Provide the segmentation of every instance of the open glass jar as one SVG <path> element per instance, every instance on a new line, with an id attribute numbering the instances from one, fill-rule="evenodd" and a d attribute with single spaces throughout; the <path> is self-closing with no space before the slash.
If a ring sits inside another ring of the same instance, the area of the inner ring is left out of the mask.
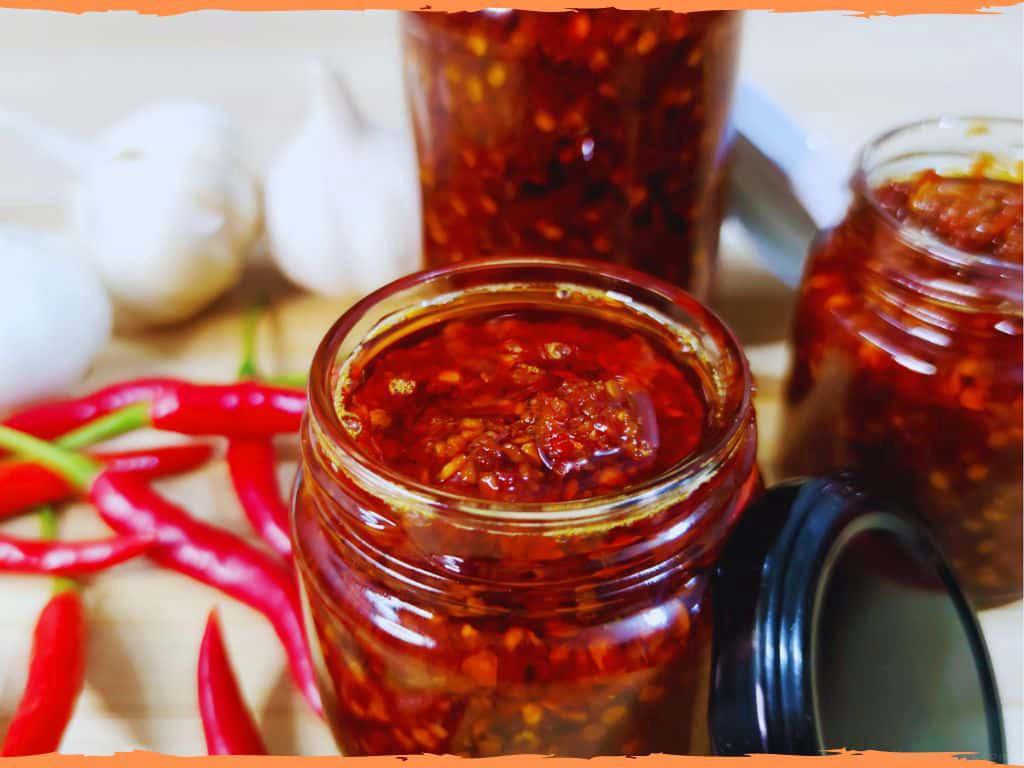
<path id="1" fill-rule="evenodd" d="M 726 161 L 731 139 L 728 123 L 738 51 L 739 14 L 732 12 L 682 13 L 604 9 L 549 13 L 492 9 L 474 13 L 409 13 L 402 18 L 406 81 L 418 151 L 423 207 L 425 260 L 429 268 L 480 256 L 539 255 L 606 260 L 638 268 L 705 297 L 709 287 L 721 220 Z"/>
<path id="2" fill-rule="evenodd" d="M 332 328 L 314 360 L 301 473 L 294 506 L 296 551 L 313 631 L 322 654 L 332 727 L 346 755 L 441 752 L 478 756 L 514 752 L 578 756 L 651 752 L 708 753 L 707 717 L 711 656 L 709 571 L 747 500 L 759 488 L 749 368 L 735 340 L 715 316 L 682 291 L 612 267 L 541 259 L 495 259 L 451 267 L 402 279 L 357 304 Z M 444 454 L 418 477 L 393 456 L 416 456 L 428 425 L 431 450 L 455 442 L 459 458 Z M 696 420 L 673 421 L 684 384 L 699 398 Z M 460 346 L 481 328 L 496 335 L 493 350 Z M 416 423 L 404 423 L 401 398 L 423 395 Z M 399 444 L 388 443 L 391 421 L 404 429 Z M 678 366 L 688 377 L 681 385 L 662 364 Z M 569 373 L 572 355 L 581 359 L 578 379 Z M 668 456 L 666 466 L 644 462 L 652 454 Z M 488 436 L 496 433 L 496 457 L 486 453 Z M 422 365 L 404 368 L 402 354 L 414 356 Z M 519 379 L 539 366 L 545 378 Z M 539 468 L 568 461 L 545 475 Z M 495 364 L 470 370 L 480 358 Z"/>
<path id="3" fill-rule="evenodd" d="M 853 183 L 854 201 L 844 221 L 821 237 L 812 249 L 798 301 L 794 335 L 795 356 L 787 391 L 786 435 L 780 468 L 784 474 L 812 474 L 835 467 L 854 466 L 873 490 L 915 510 L 931 524 L 967 591 L 983 606 L 1020 598 L 1022 591 L 1022 370 L 1021 123 L 1010 120 L 950 118 L 909 125 L 884 135 L 864 149 Z"/>

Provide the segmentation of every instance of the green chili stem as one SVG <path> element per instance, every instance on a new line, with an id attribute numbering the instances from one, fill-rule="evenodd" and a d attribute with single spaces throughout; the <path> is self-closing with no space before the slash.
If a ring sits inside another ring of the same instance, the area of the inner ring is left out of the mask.
<path id="1" fill-rule="evenodd" d="M 68 450 L 78 450 L 149 425 L 149 402 L 139 402 L 100 417 L 65 434 L 56 440 L 57 444 Z"/>
<path id="2" fill-rule="evenodd" d="M 299 388 L 303 388 L 307 385 L 308 377 L 306 374 L 292 373 L 294 374 L 282 374 L 274 376 L 265 377 L 263 380 L 267 383 L 276 386 Z"/>
<path id="3" fill-rule="evenodd" d="M 52 506 L 46 505 L 37 508 L 38 517 L 40 526 L 41 539 L 51 541 L 58 538 L 58 523 L 56 511 Z M 78 588 L 76 582 L 70 578 L 62 577 L 53 577 L 53 595 Z"/>
<path id="4" fill-rule="evenodd" d="M 257 360 L 256 345 L 258 327 L 267 301 L 261 297 L 247 312 L 243 321 L 242 336 L 242 357 L 237 373 L 238 379 L 259 379 L 259 370 Z"/>
<path id="5" fill-rule="evenodd" d="M 45 505 L 37 508 L 39 519 L 41 538 L 45 540 L 56 540 L 58 533 L 58 529 L 56 513 L 53 507 L 49 505 Z"/>
<path id="6" fill-rule="evenodd" d="M 95 475 L 100 471 L 101 466 L 95 461 L 57 445 L 0 424 L 0 447 L 20 455 L 38 463 L 59 474 L 77 488 L 87 489 Z"/>
<path id="7" fill-rule="evenodd" d="M 298 388 L 305 388 L 308 380 L 308 374 L 284 374 L 269 376 L 261 376 L 257 359 L 256 344 L 258 325 L 267 305 L 266 297 L 262 297 L 246 314 L 243 322 L 242 337 L 242 358 L 236 375 L 240 379 L 256 379 L 268 384 L 275 386 Z"/>

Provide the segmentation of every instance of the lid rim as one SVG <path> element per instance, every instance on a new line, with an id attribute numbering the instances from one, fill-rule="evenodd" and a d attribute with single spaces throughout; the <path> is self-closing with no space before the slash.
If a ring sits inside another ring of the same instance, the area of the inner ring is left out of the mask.
<path id="1" fill-rule="evenodd" d="M 721 620 L 715 610 L 714 677 L 709 717 L 715 754 L 779 753 L 784 754 L 825 754 L 818 703 L 816 673 L 817 640 L 824 599 L 837 562 L 852 542 L 870 530 L 894 535 L 916 560 L 939 578 L 954 607 L 971 652 L 983 700 L 988 736 L 988 759 L 1005 762 L 1005 735 L 996 683 L 987 647 L 974 613 L 932 535 L 915 518 L 860 491 L 852 473 L 839 473 L 824 477 L 790 481 L 770 489 L 744 518 L 757 518 L 761 526 L 741 524 L 734 533 L 714 574 L 715 603 L 728 602 L 730 617 Z"/>

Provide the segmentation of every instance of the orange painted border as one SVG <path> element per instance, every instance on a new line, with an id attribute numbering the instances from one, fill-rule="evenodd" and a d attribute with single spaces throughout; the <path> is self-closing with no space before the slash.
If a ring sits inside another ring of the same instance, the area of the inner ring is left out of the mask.
<path id="1" fill-rule="evenodd" d="M 477 10 L 486 7 L 505 7 L 549 11 L 613 6 L 621 9 L 634 10 L 652 10 L 651 0 L 575 0 L 571 3 L 540 0 L 499 0 L 493 3 L 468 0 L 0 0 L 0 7 L 20 9 L 49 10 L 77 13 L 118 10 L 157 15 L 173 15 L 199 10 L 250 11 L 274 11 L 368 9 L 434 10 L 438 11 Z M 824 10 L 838 10 L 860 15 L 901 15 L 927 13 L 985 13 L 1020 4 L 1021 0 L 667 0 L 656 8 L 679 11 L 722 10 L 765 10 L 786 12 Z"/>
<path id="2" fill-rule="evenodd" d="M 526 755 L 476 759 L 471 761 L 452 756 L 375 757 L 363 758 L 323 757 L 177 757 L 146 752 L 117 753 L 111 756 L 56 755 L 22 758 L 4 758 L 4 768 L 284 768 L 433 768 L 456 768 L 467 762 L 474 768 L 721 768 L 727 760 L 742 768 L 837 768 L 837 760 L 849 768 L 879 768 L 891 766 L 902 768 L 985 768 L 997 765 L 987 761 L 964 762 L 956 753 L 905 753 L 840 751 L 826 756 L 801 756 L 757 755 L 746 757 L 722 758 L 657 755 L 636 758 L 604 757 L 587 760 Z"/>
<path id="3" fill-rule="evenodd" d="M 792 768 L 812 765 L 836 768 L 836 760 L 851 768 L 878 768 L 892 766 L 907 768 L 986 768 L 997 764 L 978 760 L 965 764 L 957 753 L 907 753 L 840 751 L 825 757 L 761 755 L 735 758 L 658 755 L 637 758 L 607 757 L 585 760 L 528 755 L 487 758 L 470 761 L 474 768 L 700 768 L 721 768 L 724 761 L 742 761 L 741 768 Z M 3 768 L 181 768 L 185 761 L 188 768 L 328 768 L 456 768 L 466 760 L 452 756 L 427 756 L 348 758 L 336 756 L 312 757 L 182 757 L 139 751 L 102 756 L 55 755 L 4 759 Z M 239 0 L 0 0 L 0 8 L 61 11 L 75 14 L 109 11 L 126 11 L 165 16 L 203 10 L 240 11 L 363 10 L 384 8 L 408 10 L 459 11 L 513 5 L 505 1 L 476 3 L 459 0 Z M 677 11 L 726 10 L 767 10 L 779 12 L 839 10 L 863 16 L 878 15 L 998 13 L 999 9 L 1019 5 L 1022 0 L 812 0 L 670 0 L 656 8 Z M 551 11 L 612 6 L 628 10 L 651 10 L 652 5 L 642 0 L 575 0 L 570 4 L 520 0 L 514 4 L 516 8 Z"/>

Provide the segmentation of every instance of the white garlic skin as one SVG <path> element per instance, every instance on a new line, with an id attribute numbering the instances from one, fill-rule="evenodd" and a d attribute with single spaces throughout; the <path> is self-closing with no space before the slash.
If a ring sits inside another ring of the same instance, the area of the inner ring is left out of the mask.
<path id="1" fill-rule="evenodd" d="M 0 409 L 65 391 L 85 375 L 97 354 L 107 345 L 111 334 L 112 311 L 109 299 L 100 281 L 85 261 L 71 251 L 66 240 L 27 230 L 0 228 Z"/>
<path id="2" fill-rule="evenodd" d="M 355 106 L 344 82 L 322 64 L 315 63 L 310 70 L 311 89 L 309 112 L 302 127 L 272 163 L 266 179 L 265 192 L 268 241 L 272 258 L 290 280 L 311 292 L 331 296 L 362 295 L 418 268 L 421 250 L 420 201 L 413 146 L 409 138 L 368 125 Z"/>
<path id="3" fill-rule="evenodd" d="M 260 188 L 241 155 L 241 141 L 228 115 L 221 110 L 195 103 L 165 103 L 142 109 L 114 125 L 99 140 L 93 160 L 83 168 L 72 207 L 73 230 L 111 296 L 119 325 L 148 326 L 171 324 L 193 316 L 234 285 L 240 277 L 248 252 L 262 228 Z"/>

